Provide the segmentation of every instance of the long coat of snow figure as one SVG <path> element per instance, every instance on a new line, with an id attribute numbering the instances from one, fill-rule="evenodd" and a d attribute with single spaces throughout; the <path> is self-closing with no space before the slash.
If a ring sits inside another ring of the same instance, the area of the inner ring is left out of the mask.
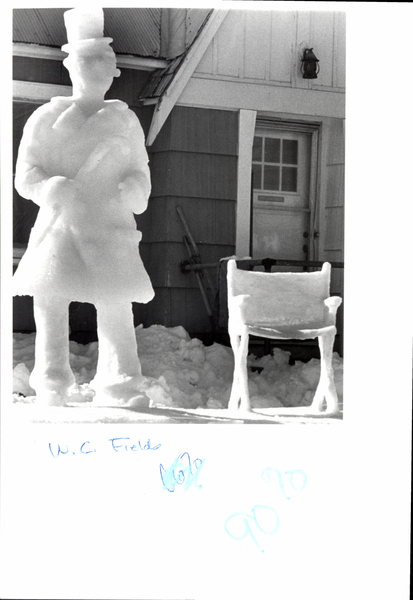
<path id="1" fill-rule="evenodd" d="M 148 397 L 139 389 L 142 379 L 133 323 L 132 302 L 147 303 L 155 294 L 139 254 L 140 232 L 136 230 L 135 215 L 146 210 L 151 187 L 143 130 L 135 114 L 121 101 L 106 101 L 104 97 L 112 82 L 120 73 L 116 66 L 116 57 L 109 44 L 113 39 L 103 37 L 103 13 L 101 9 L 86 14 L 75 8 L 64 14 L 69 43 L 61 48 L 70 54 L 64 61 L 74 86 L 72 97 L 57 97 L 35 111 L 26 124 L 18 155 L 15 184 L 20 195 L 37 203 L 40 208 L 27 248 L 14 277 L 14 295 L 33 295 L 36 332 L 35 367 L 29 383 L 36 391 L 37 401 L 49 405 L 62 405 L 67 401 L 74 377 L 69 365 L 68 306 L 71 301 L 90 302 L 97 307 L 99 354 L 97 374 L 90 386 L 96 390 L 95 402 L 105 404 L 148 405 Z"/>

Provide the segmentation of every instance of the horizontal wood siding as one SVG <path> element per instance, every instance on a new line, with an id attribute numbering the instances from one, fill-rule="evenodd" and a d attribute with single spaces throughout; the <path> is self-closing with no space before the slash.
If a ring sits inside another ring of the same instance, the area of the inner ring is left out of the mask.
<path id="1" fill-rule="evenodd" d="M 167 327 L 183 326 L 189 333 L 203 337 L 211 331 L 209 318 L 200 299 L 200 295 L 197 289 L 188 288 L 179 290 L 172 288 L 163 287 L 155 289 L 156 294 L 154 299 L 143 309 L 140 305 L 135 305 L 135 323 L 142 323 L 145 327 L 154 324 L 161 324 Z M 146 313 L 142 316 L 143 310 Z"/>
<path id="2" fill-rule="evenodd" d="M 197 198 L 234 199 L 236 192 L 236 168 L 237 158 L 233 156 L 218 155 L 203 153 L 169 151 L 155 154 L 151 162 L 152 174 L 152 195 L 156 197 L 165 195 Z"/>
<path id="3" fill-rule="evenodd" d="M 189 256 L 183 243 L 181 242 L 153 242 L 147 245 L 149 249 L 142 247 L 141 256 L 149 256 L 146 260 L 148 271 L 150 272 L 151 280 L 154 287 L 194 288 L 198 287 L 196 277 L 189 273 L 183 273 L 181 269 L 181 263 L 188 261 Z M 229 245 L 198 244 L 198 248 L 203 262 L 208 264 L 212 263 L 216 263 L 222 258 L 234 254 L 231 251 L 233 247 Z M 214 271 L 212 271 L 212 278 L 215 277 Z"/>
<path id="4" fill-rule="evenodd" d="M 182 237 L 185 232 L 175 207 L 180 206 L 185 213 L 190 228 L 196 235 L 197 243 L 220 245 L 230 245 L 235 237 L 234 206 L 234 200 L 219 199 L 219 203 L 213 198 L 194 198 L 174 196 L 164 196 L 160 197 L 151 197 L 148 210 L 136 218 L 138 227 L 143 233 L 142 244 L 161 241 L 182 243 Z M 196 219 L 192 216 L 195 212 Z"/>
<path id="5" fill-rule="evenodd" d="M 169 326 L 182 325 L 191 335 L 202 335 L 210 331 L 210 321 L 194 273 L 182 273 L 181 263 L 190 259 L 183 241 L 185 229 L 175 207 L 181 206 L 203 263 L 216 263 L 222 258 L 233 254 L 235 250 L 235 221 L 237 186 L 238 117 L 236 112 L 184 107 L 175 107 L 150 150 L 150 160 L 152 180 L 152 191 L 148 211 L 136 220 L 143 233 L 141 246 L 143 258 L 155 289 L 155 298 L 148 306 L 147 318 L 151 321 Z M 215 288 L 216 271 L 212 270 L 209 274 Z M 208 289 L 209 297 L 213 303 L 213 290 Z"/>

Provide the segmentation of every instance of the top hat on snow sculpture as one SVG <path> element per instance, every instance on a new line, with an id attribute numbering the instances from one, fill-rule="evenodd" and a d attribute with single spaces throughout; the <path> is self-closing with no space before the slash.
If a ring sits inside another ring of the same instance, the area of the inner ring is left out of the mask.
<path id="1" fill-rule="evenodd" d="M 87 9 L 75 8 L 64 13 L 64 20 L 67 33 L 68 43 L 61 47 L 63 51 L 69 53 L 73 52 L 82 53 L 96 52 L 100 50 L 113 49 L 108 45 L 114 40 L 109 37 L 103 37 L 104 18 L 103 9 L 99 8 Z"/>

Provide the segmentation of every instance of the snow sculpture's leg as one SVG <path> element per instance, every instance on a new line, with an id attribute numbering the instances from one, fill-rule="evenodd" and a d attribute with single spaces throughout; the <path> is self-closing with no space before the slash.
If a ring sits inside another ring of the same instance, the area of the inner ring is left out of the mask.
<path id="1" fill-rule="evenodd" d="M 311 407 L 317 411 L 321 411 L 325 399 L 326 402 L 326 412 L 330 413 L 334 413 L 338 411 L 338 399 L 334 381 L 334 372 L 332 364 L 333 350 L 335 332 L 330 332 L 318 337 L 320 351 L 320 378 Z"/>
<path id="2" fill-rule="evenodd" d="M 242 336 L 235 334 L 230 334 L 230 339 L 234 355 L 234 368 L 233 383 L 228 408 L 232 410 L 241 409 L 247 411 L 251 411 L 248 384 L 247 361 L 249 334 L 245 332 Z"/>
<path id="3" fill-rule="evenodd" d="M 97 314 L 97 326 L 99 345 L 99 350 L 96 376 L 90 384 L 96 392 L 94 404 L 106 406 L 126 406 L 149 407 L 149 399 L 145 393 L 139 389 L 144 381 L 141 370 L 133 321 L 132 304 L 127 302 L 117 303 L 104 302 L 96 304 Z"/>
<path id="4" fill-rule="evenodd" d="M 48 406 L 63 406 L 68 398 L 68 390 L 75 382 L 75 378 L 69 363 L 69 318 L 68 313 L 69 301 L 61 298 L 40 298 L 34 297 L 34 315 L 36 326 L 35 353 L 35 366 L 30 378 L 30 385 L 36 392 L 36 402 Z"/>

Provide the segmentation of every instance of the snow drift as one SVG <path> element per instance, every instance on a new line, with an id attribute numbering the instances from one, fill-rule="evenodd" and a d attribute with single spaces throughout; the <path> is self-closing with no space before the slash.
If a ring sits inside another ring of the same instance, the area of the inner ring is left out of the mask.
<path id="1" fill-rule="evenodd" d="M 145 392 L 150 398 L 152 407 L 165 406 L 180 408 L 227 408 L 232 382 L 234 361 L 231 348 L 217 343 L 207 346 L 197 339 L 192 339 L 183 327 L 166 328 L 160 325 L 154 325 L 148 328 L 140 326 L 135 329 L 139 356 L 145 381 Z M 248 359 L 249 373 L 249 386 L 252 408 L 310 406 L 319 379 L 320 361 L 314 358 L 307 362 L 296 361 L 294 365 L 289 364 L 290 353 L 275 347 L 272 353 L 261 358 L 250 355 Z M 34 365 L 34 350 L 35 334 L 16 333 L 13 337 L 14 341 L 13 364 L 13 401 L 34 403 L 36 399 L 34 390 L 30 388 L 29 377 Z M 98 353 L 98 341 L 85 345 L 70 341 L 70 364 L 75 376 L 76 383 L 71 390 L 71 398 L 76 401 L 91 402 L 95 392 L 88 386 L 96 372 Z M 333 359 L 334 376 L 339 400 L 343 399 L 343 360 L 335 353 Z"/>

